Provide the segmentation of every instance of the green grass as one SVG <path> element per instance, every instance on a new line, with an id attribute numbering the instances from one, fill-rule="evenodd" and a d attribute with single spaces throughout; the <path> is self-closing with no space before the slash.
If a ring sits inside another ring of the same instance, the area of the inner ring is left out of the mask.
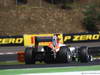
<path id="1" fill-rule="evenodd" d="M 50 72 L 48 73 L 55 72 L 69 72 L 82 71 L 93 71 L 100 70 L 100 66 L 98 65 L 96 66 L 85 66 L 71 67 L 67 67 L 53 68 L 40 68 L 26 69 L 16 69 L 4 70 L 0 70 L 0 74 L 3 75 L 17 75 L 22 74 L 35 73 L 46 73 Z"/>

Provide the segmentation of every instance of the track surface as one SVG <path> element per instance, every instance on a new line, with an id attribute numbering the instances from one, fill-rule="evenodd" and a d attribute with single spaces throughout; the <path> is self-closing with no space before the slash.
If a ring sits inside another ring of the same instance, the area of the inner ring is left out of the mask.
<path id="1" fill-rule="evenodd" d="M 3 69 L 17 69 L 30 68 L 45 68 L 50 67 L 48 68 L 53 67 L 68 67 L 77 66 L 75 67 L 80 66 L 89 66 L 96 65 L 100 65 L 100 60 L 95 60 L 95 61 L 87 63 L 79 63 L 73 62 L 69 64 L 68 63 L 64 64 L 38 64 L 32 65 L 34 64 L 30 65 L 21 64 L 13 65 L 0 65 L 0 69 L 2 70 Z"/>

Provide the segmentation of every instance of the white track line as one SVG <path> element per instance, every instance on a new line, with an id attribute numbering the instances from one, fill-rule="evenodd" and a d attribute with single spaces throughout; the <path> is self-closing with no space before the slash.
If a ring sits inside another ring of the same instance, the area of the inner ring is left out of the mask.
<path id="1" fill-rule="evenodd" d="M 100 71 L 80 71 L 78 72 L 61 72 L 49 73 L 36 73 L 24 74 L 18 74 L 21 75 L 100 75 Z"/>

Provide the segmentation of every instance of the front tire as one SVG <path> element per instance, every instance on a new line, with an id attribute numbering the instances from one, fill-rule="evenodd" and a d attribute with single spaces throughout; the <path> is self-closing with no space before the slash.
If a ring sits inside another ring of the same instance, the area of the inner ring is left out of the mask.
<path id="1" fill-rule="evenodd" d="M 54 58 L 53 53 L 51 49 L 52 48 L 47 47 L 49 46 L 44 46 L 45 54 L 44 59 L 45 63 L 49 64 L 54 63 Z"/>
<path id="2" fill-rule="evenodd" d="M 35 51 L 34 53 L 35 48 L 29 47 L 28 46 L 25 50 L 25 64 L 35 64 Z"/>

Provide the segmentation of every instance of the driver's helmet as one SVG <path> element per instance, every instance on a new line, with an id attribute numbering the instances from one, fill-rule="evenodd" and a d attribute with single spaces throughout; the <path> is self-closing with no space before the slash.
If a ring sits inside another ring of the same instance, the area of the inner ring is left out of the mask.
<path id="1" fill-rule="evenodd" d="M 58 37 L 55 35 L 54 34 L 52 41 L 54 46 L 56 46 L 57 45 Z"/>

